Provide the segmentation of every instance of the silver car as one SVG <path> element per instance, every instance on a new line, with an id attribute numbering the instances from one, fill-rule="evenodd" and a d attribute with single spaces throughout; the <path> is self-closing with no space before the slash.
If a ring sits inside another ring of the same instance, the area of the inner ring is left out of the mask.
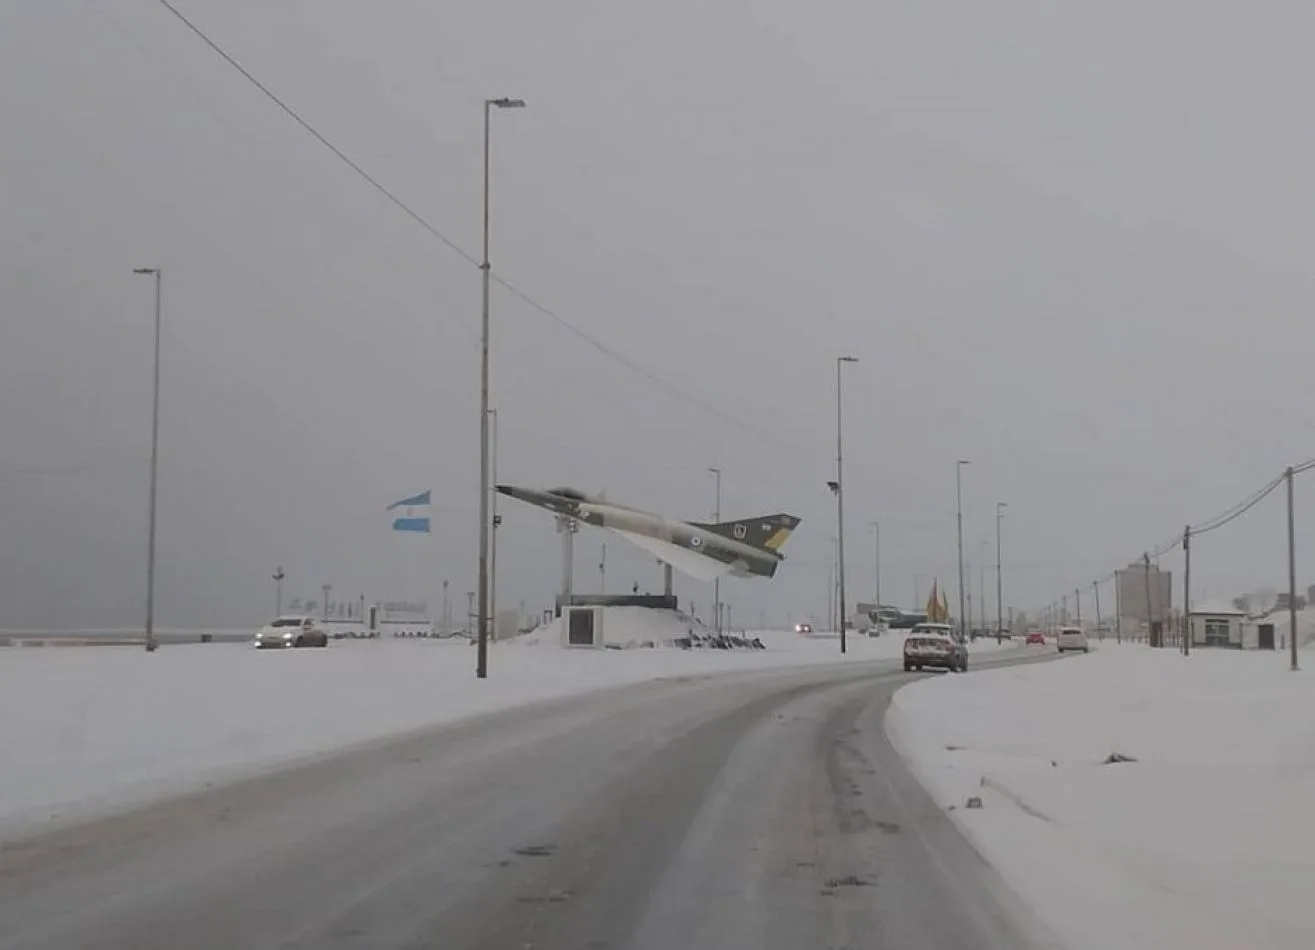
<path id="1" fill-rule="evenodd" d="M 280 648 L 326 647 L 328 643 L 328 634 L 318 626 L 312 617 L 300 615 L 278 617 L 271 623 L 262 628 L 256 635 L 253 645 L 258 649 Z"/>

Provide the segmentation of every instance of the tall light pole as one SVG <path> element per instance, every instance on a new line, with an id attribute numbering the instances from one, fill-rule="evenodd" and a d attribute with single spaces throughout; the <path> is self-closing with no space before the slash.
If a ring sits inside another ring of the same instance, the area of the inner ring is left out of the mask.
<path id="1" fill-rule="evenodd" d="M 479 550 L 478 561 L 478 619 L 477 678 L 487 678 L 489 587 L 490 501 L 490 444 L 489 413 L 490 285 L 491 267 L 489 259 L 490 213 L 490 115 L 492 109 L 524 108 L 524 100 L 505 98 L 484 100 L 483 153 L 483 252 L 480 266 L 482 281 L 481 345 L 480 451 Z"/>
<path id="2" fill-rule="evenodd" d="M 497 606 L 496 592 L 497 582 L 497 532 L 502 520 L 497 510 L 497 495 L 492 486 L 497 484 L 498 416 L 498 408 L 491 408 L 488 413 L 491 418 L 491 480 L 489 496 L 492 513 L 491 518 L 489 564 L 489 614 L 494 625 L 493 634 L 496 638 Z"/>
<path id="3" fill-rule="evenodd" d="M 875 520 L 871 522 L 874 534 L 874 605 L 879 611 L 881 604 L 881 598 L 880 539 L 880 522 Z"/>
<path id="4" fill-rule="evenodd" d="M 956 463 L 956 506 L 957 528 L 958 568 L 959 607 L 959 624 L 961 636 L 966 636 L 965 619 L 965 598 L 962 515 L 962 480 L 961 475 L 963 467 L 971 464 L 971 460 L 959 459 Z"/>
<path id="5" fill-rule="evenodd" d="M 134 268 L 133 274 L 154 277 L 155 289 L 153 382 L 149 493 L 147 597 L 145 624 L 145 648 L 147 652 L 154 652 L 158 646 L 154 629 L 157 519 L 158 449 L 160 393 L 160 378 L 162 271 L 158 268 Z"/>
<path id="6" fill-rule="evenodd" d="M 1000 639 L 1003 628 L 1002 583 L 1002 559 L 1001 526 L 1005 510 L 1009 505 L 1004 502 L 996 502 L 996 536 L 997 558 L 996 570 L 997 578 L 997 640 Z"/>
<path id="7" fill-rule="evenodd" d="M 327 621 L 329 614 L 329 600 L 333 585 L 325 584 L 320 586 L 323 594 L 322 611 L 322 617 Z"/>
<path id="8" fill-rule="evenodd" d="M 837 517 L 837 536 L 838 540 L 837 555 L 839 625 L 841 653 L 847 653 L 846 630 L 846 611 L 844 547 L 843 478 L 843 448 L 842 397 L 842 368 L 845 363 L 857 363 L 859 358 L 851 356 L 841 356 L 836 359 L 837 458 L 836 479 Z"/>
<path id="9" fill-rule="evenodd" d="M 715 507 L 713 517 L 713 523 L 720 523 L 721 485 L 722 472 L 720 468 L 710 467 L 706 470 L 715 476 Z M 722 633 L 720 586 L 720 577 L 714 579 L 714 606 L 715 632 Z"/>
<path id="10" fill-rule="evenodd" d="M 282 583 L 285 577 L 284 572 L 280 564 L 276 569 L 272 577 L 276 585 L 276 610 L 275 617 L 281 616 L 282 607 Z"/>

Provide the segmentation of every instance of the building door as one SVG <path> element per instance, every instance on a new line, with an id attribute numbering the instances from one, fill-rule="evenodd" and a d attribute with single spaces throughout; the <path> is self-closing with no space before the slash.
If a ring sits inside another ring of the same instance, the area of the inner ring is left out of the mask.
<path id="1" fill-rule="evenodd" d="M 1274 624 L 1270 623 L 1258 624 L 1258 648 L 1264 650 L 1275 650 L 1275 629 Z"/>
<path id="2" fill-rule="evenodd" d="M 596 646 L 595 621 L 595 612 L 591 609 L 574 609 L 567 612 L 568 624 L 568 646 Z"/>

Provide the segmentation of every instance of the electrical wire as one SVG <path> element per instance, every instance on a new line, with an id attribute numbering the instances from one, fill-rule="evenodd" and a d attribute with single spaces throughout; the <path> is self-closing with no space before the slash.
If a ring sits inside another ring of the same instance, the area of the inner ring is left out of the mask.
<path id="1" fill-rule="evenodd" d="M 1266 486 L 1257 492 L 1247 500 L 1206 523 L 1202 528 L 1193 527 L 1189 529 L 1192 537 L 1213 531 L 1230 523 L 1249 511 L 1257 504 L 1275 490 L 1285 480 L 1285 474 L 1281 474 Z"/>
<path id="2" fill-rule="evenodd" d="M 1196 537 L 1216 530 L 1243 516 L 1276 490 L 1287 478 L 1286 469 L 1263 487 L 1223 512 L 1206 521 L 1199 527 L 1189 526 L 1188 532 L 1190 537 Z M 1177 535 L 1175 538 L 1147 551 L 1144 556 L 1152 560 L 1156 560 L 1180 547 L 1183 541 L 1183 535 Z M 1292 475 L 1315 469 L 1315 459 L 1310 459 L 1291 467 Z M 1101 577 L 1096 583 L 1115 577 L 1116 571 Z"/>
<path id="3" fill-rule="evenodd" d="M 156 0 L 159 4 L 304 130 L 382 196 L 433 237 L 472 266 L 481 267 L 481 262 L 413 208 L 337 146 L 262 82 L 168 0 Z M 779 434 L 729 413 L 707 400 L 677 385 L 593 336 L 503 277 L 490 273 L 490 279 L 537 312 L 551 320 L 605 356 L 617 362 L 655 386 L 721 420 L 758 436 L 776 440 Z"/>

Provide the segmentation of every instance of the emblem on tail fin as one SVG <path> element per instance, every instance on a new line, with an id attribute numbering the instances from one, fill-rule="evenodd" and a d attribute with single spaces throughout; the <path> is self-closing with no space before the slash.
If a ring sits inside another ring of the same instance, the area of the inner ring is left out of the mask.
<path id="1" fill-rule="evenodd" d="M 779 555 L 779 549 L 801 521 L 798 517 L 783 513 L 779 513 L 738 521 L 713 524 L 703 523 L 695 523 L 696 527 Z"/>

